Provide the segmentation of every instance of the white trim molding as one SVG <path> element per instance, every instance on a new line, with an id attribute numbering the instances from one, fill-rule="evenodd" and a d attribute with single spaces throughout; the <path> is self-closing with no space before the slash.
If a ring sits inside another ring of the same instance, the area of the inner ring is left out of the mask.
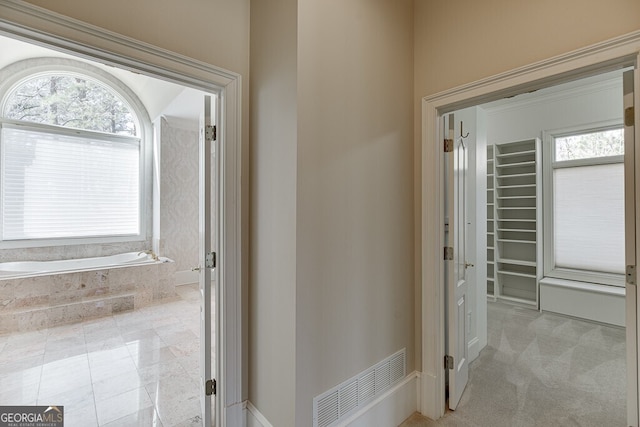
<path id="1" fill-rule="evenodd" d="M 220 229 L 224 231 L 220 238 L 220 279 L 224 285 L 218 307 L 219 331 L 216 335 L 220 343 L 216 366 L 217 378 L 219 386 L 216 397 L 215 426 L 241 426 L 243 398 L 247 385 L 246 328 L 243 303 L 245 296 L 243 285 L 241 244 L 244 238 L 242 227 L 241 159 L 242 139 L 242 80 L 239 74 L 175 53 L 115 33 L 47 10 L 23 1 L 11 0 L 0 0 L 0 35 L 4 35 L 84 58 L 191 87 L 207 92 L 220 94 L 222 106 L 221 129 L 222 144 L 221 155 L 224 163 L 220 207 Z"/>
<path id="2" fill-rule="evenodd" d="M 635 62 L 640 46 L 640 31 L 635 31 L 625 35 L 590 46 L 515 69 L 427 96 L 422 98 L 423 102 L 434 106 L 442 114 L 457 110 L 540 89 L 613 70 L 620 69 L 622 64 L 631 65 Z"/>
<path id="3" fill-rule="evenodd" d="M 261 412 L 249 401 L 247 401 L 246 406 L 246 412 L 247 410 L 246 417 L 247 421 L 246 423 L 246 427 L 274 427 Z"/>
<path id="4" fill-rule="evenodd" d="M 423 414 L 433 419 L 439 419 L 445 413 L 445 371 L 442 363 L 445 352 L 445 321 L 444 272 L 442 258 L 442 248 L 444 244 L 443 180 L 442 175 L 440 132 L 438 124 L 441 116 L 446 113 L 530 91 L 628 66 L 637 66 L 640 49 L 640 30 L 601 43 L 435 94 L 422 98 L 422 156 L 421 160 L 422 230 L 422 322 L 422 382 L 420 409 Z M 631 381 L 628 390 L 629 425 L 638 425 L 638 397 L 637 382 Z M 638 364 L 637 350 L 638 338 L 637 318 L 630 318 L 627 309 L 627 328 L 633 328 L 632 341 L 627 341 L 627 347 L 635 349 L 629 357 L 628 363 Z M 627 304 L 638 305 L 635 292 L 628 292 Z M 635 126 L 636 141 L 640 141 L 639 126 Z M 635 99 L 637 106 L 639 92 L 636 87 Z M 640 164 L 640 159 L 636 156 L 636 169 Z M 637 68 L 635 82 L 640 80 Z M 640 110 L 636 108 L 636 121 Z M 636 174 L 636 180 L 640 181 L 640 174 Z"/>
<path id="5" fill-rule="evenodd" d="M 45 9 L 19 0 L 0 0 L 0 30 L 4 34 L 49 48 L 132 71 L 145 73 L 155 77 L 161 77 L 177 83 L 215 92 L 219 87 L 224 86 L 239 78 L 239 74 L 116 33 Z"/>

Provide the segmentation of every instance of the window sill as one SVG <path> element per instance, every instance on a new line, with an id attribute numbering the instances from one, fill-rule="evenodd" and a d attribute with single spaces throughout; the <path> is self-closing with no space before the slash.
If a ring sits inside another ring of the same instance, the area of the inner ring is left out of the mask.
<path id="1" fill-rule="evenodd" d="M 538 282 L 542 285 L 546 285 L 555 286 L 579 290 L 587 292 L 604 294 L 618 296 L 625 296 L 625 288 L 620 286 L 607 285 L 592 283 L 563 279 L 548 277 L 544 277 Z"/>
<path id="2" fill-rule="evenodd" d="M 624 274 L 607 273 L 592 271 L 578 270 L 563 268 L 556 268 L 544 274 L 543 280 L 550 279 L 554 280 L 556 279 L 563 283 L 572 283 L 581 284 L 583 283 L 607 287 L 611 286 L 621 288 L 625 288 L 625 278 Z"/>

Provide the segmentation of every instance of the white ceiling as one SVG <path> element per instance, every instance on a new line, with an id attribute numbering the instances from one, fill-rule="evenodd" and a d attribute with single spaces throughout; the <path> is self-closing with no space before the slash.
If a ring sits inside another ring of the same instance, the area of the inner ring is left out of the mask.
<path id="1" fill-rule="evenodd" d="M 548 87 L 532 92 L 524 93 L 511 97 L 501 99 L 481 105 L 482 108 L 488 111 L 500 109 L 511 108 L 521 104 L 532 102 L 544 102 L 549 100 L 554 97 L 561 96 L 565 93 L 576 91 L 583 92 L 590 92 L 607 85 L 617 85 L 622 86 L 622 81 L 623 69 L 603 73 L 588 77 Z"/>
<path id="2" fill-rule="evenodd" d="M 152 121 L 161 116 L 168 116 L 185 121 L 192 121 L 197 122 L 202 104 L 202 92 L 191 88 L 187 88 L 165 81 L 149 77 L 73 56 L 60 52 L 6 37 L 0 36 L 0 69 L 10 64 L 21 60 L 40 57 L 51 57 L 70 58 L 89 63 L 111 74 L 127 85 L 140 99 L 145 106 Z"/>

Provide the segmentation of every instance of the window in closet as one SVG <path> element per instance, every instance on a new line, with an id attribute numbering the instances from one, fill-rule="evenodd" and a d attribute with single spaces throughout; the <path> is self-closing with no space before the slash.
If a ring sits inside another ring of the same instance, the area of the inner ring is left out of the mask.
<path id="1" fill-rule="evenodd" d="M 624 282 L 624 138 L 622 126 L 617 126 L 562 134 L 550 135 L 547 139 L 548 154 L 545 159 L 545 179 L 550 180 L 545 187 L 545 201 L 547 232 L 545 238 L 545 276 L 623 286 Z"/>

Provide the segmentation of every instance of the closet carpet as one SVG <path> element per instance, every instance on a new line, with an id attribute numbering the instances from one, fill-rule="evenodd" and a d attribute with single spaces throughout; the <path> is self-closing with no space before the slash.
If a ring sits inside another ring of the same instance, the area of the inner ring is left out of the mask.
<path id="1" fill-rule="evenodd" d="M 470 367 L 470 380 L 456 410 L 447 412 L 443 418 L 433 421 L 416 414 L 404 422 L 400 427 L 430 427 L 434 426 L 477 427 L 573 426 L 588 427 L 626 427 L 626 378 L 625 329 L 612 327 L 500 303 L 488 303 L 488 344 Z"/>

